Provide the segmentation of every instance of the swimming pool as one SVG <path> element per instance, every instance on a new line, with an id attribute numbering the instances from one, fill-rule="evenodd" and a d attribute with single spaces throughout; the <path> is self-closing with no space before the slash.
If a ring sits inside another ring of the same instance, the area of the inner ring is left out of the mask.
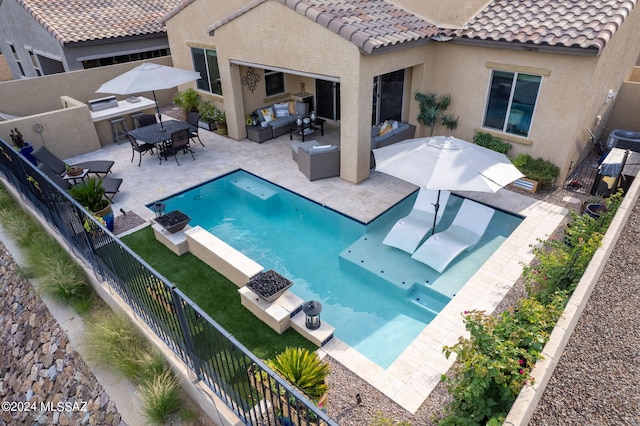
<path id="1" fill-rule="evenodd" d="M 167 211 L 179 209 L 191 217 L 190 225 L 199 225 L 268 269 L 274 269 L 294 282 L 291 290 L 303 300 L 319 300 L 324 307 L 320 318 L 336 328 L 334 335 L 383 368 L 387 368 L 437 314 L 495 250 L 521 222 L 521 218 L 498 211 L 485 235 L 476 249 L 461 256 L 442 275 L 413 259 L 403 252 L 380 243 L 395 221 L 409 212 L 416 198 L 413 194 L 368 224 L 362 223 L 243 171 L 237 171 L 163 200 Z M 448 226 L 461 202 L 462 198 L 451 196 L 439 228 Z"/>

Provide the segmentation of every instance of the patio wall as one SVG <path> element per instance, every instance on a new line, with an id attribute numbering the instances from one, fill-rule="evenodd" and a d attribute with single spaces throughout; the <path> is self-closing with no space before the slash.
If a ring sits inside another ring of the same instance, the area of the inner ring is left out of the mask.
<path id="1" fill-rule="evenodd" d="M 23 134 L 25 140 L 37 147 L 44 143 L 55 154 L 62 158 L 67 158 L 96 150 L 101 147 L 87 104 L 89 100 L 104 97 L 110 95 L 95 92 L 103 83 L 146 61 L 139 61 L 123 64 L 58 74 L 28 79 L 13 80 L 0 83 L 0 111 L 21 117 L 13 120 L 0 121 L 0 138 L 10 141 L 10 130 L 16 128 Z M 171 104 L 173 96 L 178 89 L 156 91 L 160 106 Z M 155 58 L 152 62 L 172 66 L 171 57 Z M 41 135 L 34 131 L 33 127 L 36 123 L 44 126 Z M 138 94 L 153 99 L 153 94 L 148 92 Z M 128 96 L 116 95 L 117 100 L 124 99 Z"/>
<path id="2" fill-rule="evenodd" d="M 603 135 L 602 141 L 606 142 L 611 131 L 617 129 L 623 129 L 627 130 L 640 131 L 640 122 L 637 118 L 637 107 L 640 103 L 640 66 L 635 66 L 629 74 L 629 76 L 622 85 L 618 93 L 613 110 L 610 117 L 606 131 Z"/>

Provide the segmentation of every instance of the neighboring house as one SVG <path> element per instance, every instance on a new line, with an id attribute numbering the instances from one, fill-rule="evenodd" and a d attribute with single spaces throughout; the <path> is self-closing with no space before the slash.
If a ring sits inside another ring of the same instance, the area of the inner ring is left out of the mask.
<path id="1" fill-rule="evenodd" d="M 376 0 L 235 0 L 224 1 L 187 0 L 165 18 L 174 66 L 200 71 L 204 77 L 195 85 L 201 94 L 212 99 L 226 110 L 229 135 L 237 140 L 246 136 L 245 116 L 254 109 L 288 99 L 303 86 L 313 97 L 318 115 L 340 123 L 341 178 L 357 184 L 369 176 L 371 125 L 389 118 L 416 123 L 417 103 L 412 97 L 416 91 L 452 95 L 449 112 L 460 116 L 460 125 L 452 134 L 470 141 L 476 131 L 488 131 L 515 145 L 509 155 L 525 152 L 551 160 L 562 168 L 561 179 L 590 149 L 587 129 L 601 133 L 617 92 L 640 55 L 640 12 L 636 10 L 636 0 L 409 0 L 390 1 Z"/>
<path id="2" fill-rule="evenodd" d="M 0 50 L 4 53 L 14 78 L 34 77 L 163 56 L 167 56 L 169 52 L 166 30 L 159 20 L 179 4 L 181 0 L 159 0 L 153 1 L 133 0 L 0 0 Z"/>

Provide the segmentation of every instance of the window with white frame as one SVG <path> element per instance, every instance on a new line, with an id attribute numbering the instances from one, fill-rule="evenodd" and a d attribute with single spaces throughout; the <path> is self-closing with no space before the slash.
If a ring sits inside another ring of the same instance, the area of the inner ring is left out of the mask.
<path id="1" fill-rule="evenodd" d="M 507 71 L 493 70 L 488 100 L 483 123 L 483 127 L 488 128 L 515 135 L 527 137 L 530 129 L 533 115 L 539 91 L 542 77 L 538 75 Z"/>
<path id="2" fill-rule="evenodd" d="M 264 74 L 266 90 L 266 96 L 268 97 L 284 93 L 285 91 L 284 74 L 281 72 L 264 69 Z"/>
<path id="3" fill-rule="evenodd" d="M 197 87 L 198 89 L 222 96 L 221 82 L 217 56 L 217 52 L 213 50 L 192 47 L 191 50 L 194 70 L 200 73 L 201 79 L 197 80 Z"/>

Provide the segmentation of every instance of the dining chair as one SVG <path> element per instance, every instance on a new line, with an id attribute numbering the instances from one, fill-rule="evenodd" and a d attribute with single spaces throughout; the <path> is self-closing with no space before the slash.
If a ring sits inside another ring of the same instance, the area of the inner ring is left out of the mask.
<path id="1" fill-rule="evenodd" d="M 129 134 L 127 134 L 129 140 L 132 148 L 132 156 L 131 161 L 132 163 L 136 152 L 140 153 L 139 154 L 139 162 L 138 166 L 140 167 L 141 163 L 141 158 L 145 153 L 149 152 L 153 155 L 154 154 L 153 150 L 155 146 L 153 144 L 143 143 L 139 143 L 134 137 Z"/>
<path id="2" fill-rule="evenodd" d="M 169 154 L 173 155 L 178 165 L 180 165 L 177 158 L 177 154 L 180 150 L 185 154 L 189 151 L 195 161 L 195 157 L 190 145 L 190 135 L 189 129 L 182 129 L 171 134 L 171 138 L 168 142 L 163 149 L 163 154 L 166 160 Z"/>
<path id="3" fill-rule="evenodd" d="M 192 139 L 197 138 L 201 145 L 204 147 L 203 143 L 199 137 L 199 132 L 198 134 L 199 128 L 198 122 L 199 120 L 199 113 L 197 112 L 189 112 L 187 116 L 187 122 L 191 125 L 195 127 L 195 130 L 191 130 L 188 136 Z"/>
<path id="4" fill-rule="evenodd" d="M 135 118 L 136 124 L 136 128 L 158 123 L 155 114 L 144 114 L 140 116 Z"/>

